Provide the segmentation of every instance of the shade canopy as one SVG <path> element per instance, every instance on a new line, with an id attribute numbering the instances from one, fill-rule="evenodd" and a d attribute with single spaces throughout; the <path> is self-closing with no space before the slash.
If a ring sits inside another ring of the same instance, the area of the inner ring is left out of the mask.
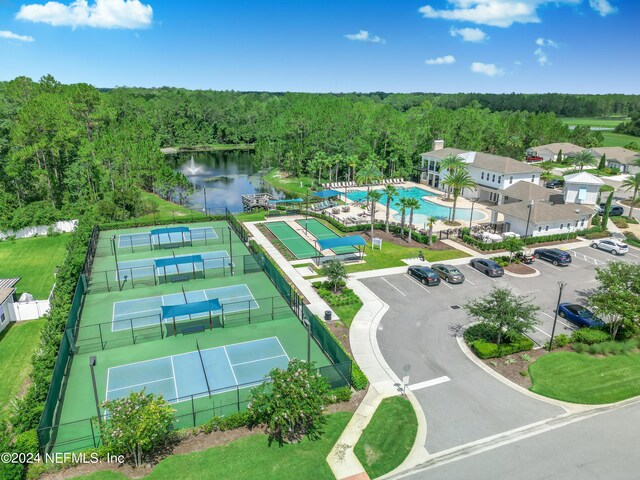
<path id="1" fill-rule="evenodd" d="M 212 311 L 216 312 L 222 310 L 222 307 L 218 299 L 211 299 L 209 300 L 185 304 L 162 306 L 162 319 L 198 314 L 212 312 Z"/>
<path id="2" fill-rule="evenodd" d="M 173 266 L 182 264 L 203 263 L 203 259 L 201 255 L 185 255 L 187 256 L 172 257 L 166 258 L 162 258 L 154 260 L 154 264 L 156 268 L 161 268 L 169 266 Z"/>
<path id="3" fill-rule="evenodd" d="M 190 231 L 189 227 L 181 226 L 177 226 L 175 227 L 165 227 L 151 230 L 150 234 L 153 235 L 159 235 L 175 233 L 187 233 Z"/>
<path id="4" fill-rule="evenodd" d="M 316 240 L 321 250 L 329 249 L 346 246 L 355 246 L 366 245 L 366 241 L 362 237 L 358 235 L 354 235 L 352 236 L 338 237 Z"/>
<path id="5" fill-rule="evenodd" d="M 296 199 L 282 199 L 270 200 L 267 202 L 271 205 L 283 204 L 290 203 L 302 203 L 304 199 L 298 198 L 294 198 Z"/>
<path id="6" fill-rule="evenodd" d="M 343 192 L 338 191 L 330 189 L 325 189 L 327 190 L 323 190 L 316 192 L 315 191 L 312 195 L 316 197 L 324 198 L 328 198 L 338 196 L 343 194 Z"/>

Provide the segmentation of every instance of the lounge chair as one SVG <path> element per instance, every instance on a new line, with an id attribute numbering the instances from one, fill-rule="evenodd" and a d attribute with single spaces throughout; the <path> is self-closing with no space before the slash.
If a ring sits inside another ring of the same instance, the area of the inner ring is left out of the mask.
<path id="1" fill-rule="evenodd" d="M 348 205 L 344 205 L 341 207 L 341 211 L 344 212 L 349 212 L 350 210 L 350 206 Z"/>

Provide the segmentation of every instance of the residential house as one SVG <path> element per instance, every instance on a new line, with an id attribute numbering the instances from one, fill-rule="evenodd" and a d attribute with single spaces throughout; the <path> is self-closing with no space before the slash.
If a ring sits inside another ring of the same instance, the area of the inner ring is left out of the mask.
<path id="1" fill-rule="evenodd" d="M 580 172 L 575 174 L 564 176 L 565 183 L 564 190 L 564 199 L 566 203 L 573 203 L 587 205 L 596 205 L 600 189 L 605 183 L 599 178 L 586 172 Z"/>
<path id="2" fill-rule="evenodd" d="M 541 168 L 506 157 L 491 154 L 444 147 L 444 141 L 434 141 L 434 147 L 432 151 L 421 154 L 422 160 L 421 168 L 417 169 L 420 174 L 419 179 L 421 183 L 445 191 L 443 181 L 449 173 L 440 169 L 440 162 L 449 155 L 458 155 L 467 165 L 467 170 L 478 186 L 474 189 L 467 189 L 461 194 L 467 198 L 476 198 L 481 201 L 486 201 L 497 204 L 501 202 L 501 191 L 519 182 L 526 182 L 538 185 L 540 181 Z"/>
<path id="3" fill-rule="evenodd" d="M 606 161 L 605 163 L 608 168 L 618 168 L 622 173 L 635 174 L 640 172 L 640 166 L 631 165 L 635 160 L 640 159 L 640 153 L 621 147 L 597 147 L 589 149 L 589 150 L 597 160 L 601 159 L 603 154 L 606 155 Z"/>
<path id="4" fill-rule="evenodd" d="M 15 314 L 13 306 L 15 289 L 14 287 L 21 278 L 5 278 L 0 280 L 0 333 L 10 324 L 8 323 L 15 321 Z"/>
<path id="5" fill-rule="evenodd" d="M 540 157 L 544 161 L 557 161 L 559 155 L 561 152 L 561 159 L 564 160 L 577 154 L 586 148 L 569 143 L 552 143 L 549 144 L 531 147 L 526 151 L 526 157 L 531 158 Z"/>

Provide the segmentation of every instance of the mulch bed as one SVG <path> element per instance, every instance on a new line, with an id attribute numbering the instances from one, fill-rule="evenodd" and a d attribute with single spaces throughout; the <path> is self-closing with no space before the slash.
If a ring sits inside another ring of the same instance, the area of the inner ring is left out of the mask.
<path id="1" fill-rule="evenodd" d="M 426 244 L 418 242 L 414 240 L 410 243 L 405 239 L 400 238 L 400 235 L 392 232 L 388 233 L 383 230 L 376 229 L 374 232 L 374 238 L 380 238 L 386 242 L 406 247 L 422 248 L 426 250 L 440 251 L 441 250 L 452 250 L 452 247 L 442 242 L 437 241 L 430 247 Z M 370 245 L 371 240 L 370 229 L 360 232 L 360 233 Z"/>
<path id="2" fill-rule="evenodd" d="M 325 322 L 325 324 L 342 345 L 349 354 L 352 355 L 352 351 L 350 346 L 349 335 L 349 329 L 345 326 L 343 322 L 338 320 L 334 320 L 332 321 Z"/>
<path id="3" fill-rule="evenodd" d="M 503 268 L 505 270 L 515 274 L 523 275 L 527 275 L 536 273 L 536 270 L 529 266 L 521 263 L 513 263 Z"/>
<path id="4" fill-rule="evenodd" d="M 504 253 L 508 251 L 504 249 L 501 249 L 482 251 L 476 248 L 472 245 L 468 244 L 464 242 L 459 238 L 454 235 L 449 238 L 462 245 L 481 254 Z M 552 242 L 539 243 L 534 245 L 527 245 L 526 247 L 533 250 L 537 248 L 549 246 L 556 246 L 569 243 L 581 242 L 577 239 L 571 239 L 567 241 L 565 240 L 552 241 Z"/>

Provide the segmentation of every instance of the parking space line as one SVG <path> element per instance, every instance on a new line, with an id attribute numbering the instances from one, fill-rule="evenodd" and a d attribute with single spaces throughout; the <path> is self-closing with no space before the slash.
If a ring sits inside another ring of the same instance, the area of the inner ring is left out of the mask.
<path id="1" fill-rule="evenodd" d="M 444 280 L 443 279 L 440 283 L 441 285 L 443 284 L 449 288 L 452 289 L 454 288 L 450 285 Z"/>
<path id="2" fill-rule="evenodd" d="M 629 252 L 627 252 L 627 255 L 634 256 L 632 257 L 640 258 L 640 256 Z"/>
<path id="3" fill-rule="evenodd" d="M 385 282 L 397 291 L 402 295 L 406 297 L 406 294 L 404 293 L 399 289 L 388 281 L 383 277 L 381 277 L 384 282 Z"/>
<path id="4" fill-rule="evenodd" d="M 465 282 L 467 282 L 475 286 L 476 286 L 476 284 L 469 280 L 465 277 Z"/>
<path id="5" fill-rule="evenodd" d="M 555 269 L 559 271 L 562 270 L 560 267 L 557 267 L 548 262 L 541 262 L 536 264 L 537 265 L 545 265 L 551 268 Z"/>
<path id="6" fill-rule="evenodd" d="M 496 279 L 485 274 L 477 270 L 473 267 L 469 265 L 466 265 L 466 267 L 473 271 L 474 271 L 480 275 L 482 275 L 487 278 L 495 282 L 496 280 Z"/>
<path id="7" fill-rule="evenodd" d="M 561 320 L 557 320 L 557 322 L 561 324 L 570 329 L 574 330 L 576 328 L 571 325 L 569 325 L 565 323 Z M 545 312 L 540 312 L 544 315 L 545 315 L 550 318 L 553 319 L 554 317 L 550 315 Z M 558 317 L 561 318 L 563 317 Z"/>
<path id="8" fill-rule="evenodd" d="M 535 326 L 534 327 L 534 328 L 548 337 L 551 337 L 551 335 L 547 333 L 543 330 Z"/>
<path id="9" fill-rule="evenodd" d="M 418 286 L 423 289 L 428 293 L 430 293 L 430 291 L 419 282 L 412 277 L 407 274 L 403 274 Z"/>
<path id="10" fill-rule="evenodd" d="M 432 386 L 451 381 L 451 379 L 447 376 L 441 376 L 427 381 L 421 382 L 407 386 L 411 391 L 414 391 Z"/>

